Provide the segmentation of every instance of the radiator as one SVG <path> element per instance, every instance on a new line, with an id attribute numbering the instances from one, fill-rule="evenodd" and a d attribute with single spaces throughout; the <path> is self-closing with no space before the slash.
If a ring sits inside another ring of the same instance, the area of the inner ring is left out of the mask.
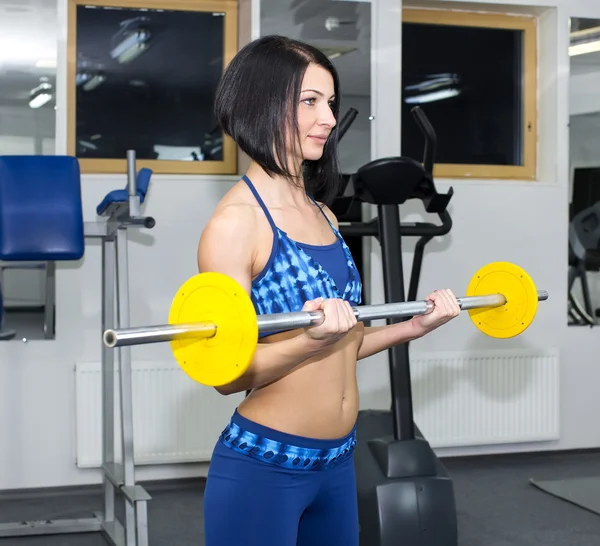
<path id="1" fill-rule="evenodd" d="M 450 352 L 411 354 L 411 366 L 415 422 L 433 447 L 453 447 L 556 440 L 559 436 L 559 350 L 518 350 Z M 134 454 L 136 465 L 209 461 L 216 439 L 225 426 L 233 410 L 242 399 L 244 394 L 224 397 L 210 388 L 199 385 L 187 377 L 175 362 L 135 362 L 132 367 L 134 423 Z M 77 463 L 79 467 L 98 467 L 101 463 L 101 382 L 100 363 L 94 362 L 76 364 L 76 435 Z M 122 441 L 117 434 L 115 441 L 119 449 Z"/>
<path id="2" fill-rule="evenodd" d="M 433 447 L 452 447 L 503 444 L 557 440 L 560 432 L 559 353 L 557 349 L 539 350 L 512 350 L 451 352 L 411 354 L 411 369 L 415 423 Z"/>
<path id="3" fill-rule="evenodd" d="M 137 465 L 197 462 L 209 461 L 218 436 L 225 427 L 233 410 L 243 397 L 243 394 L 224 397 L 213 389 L 200 385 L 189 378 L 175 362 L 133 362 L 132 369 L 134 447 L 134 460 Z M 76 412 L 76 440 L 77 466 L 83 468 L 100 467 L 102 459 L 102 438 L 101 431 L 102 391 L 101 363 L 97 362 L 76 363 L 75 370 Z M 118 424 L 120 408 L 118 393 L 118 375 L 115 371 L 116 424 Z M 121 450 L 121 438 L 117 432 L 115 439 L 116 449 Z"/>

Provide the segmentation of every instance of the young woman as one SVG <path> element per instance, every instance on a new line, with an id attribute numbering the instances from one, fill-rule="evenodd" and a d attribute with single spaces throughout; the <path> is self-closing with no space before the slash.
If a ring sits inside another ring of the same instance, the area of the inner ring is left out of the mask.
<path id="1" fill-rule="evenodd" d="M 238 281 L 249 293 L 259 314 L 321 309 L 326 317 L 319 326 L 261 336 L 253 362 L 243 377 L 217 390 L 224 395 L 249 391 L 218 440 L 210 464 L 204 500 L 206 546 L 358 546 L 358 519 L 353 458 L 356 420 L 359 406 L 356 373 L 356 361 L 424 335 L 460 314 L 456 299 L 450 290 L 435 291 L 428 297 L 435 305 L 430 313 L 399 324 L 368 328 L 357 321 L 350 307 L 360 304 L 361 280 L 349 250 L 339 232 L 336 219 L 326 205 L 315 201 L 312 196 L 319 189 L 329 203 L 337 194 L 339 181 L 336 151 L 340 90 L 336 71 L 326 56 L 312 46 L 282 37 L 270 36 L 256 40 L 242 49 L 228 66 L 216 93 L 216 114 L 223 129 L 252 160 L 246 175 L 221 200 L 203 232 L 198 246 L 198 270 L 223 272 Z"/>

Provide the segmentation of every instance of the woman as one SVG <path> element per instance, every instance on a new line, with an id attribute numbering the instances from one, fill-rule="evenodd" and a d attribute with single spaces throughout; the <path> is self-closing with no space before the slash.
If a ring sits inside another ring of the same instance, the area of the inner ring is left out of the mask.
<path id="1" fill-rule="evenodd" d="M 337 220 L 328 208 L 311 197 L 317 189 L 330 201 L 337 195 L 339 181 L 336 151 L 336 123 L 339 111 L 339 82 L 335 69 L 323 53 L 305 43 L 270 35 L 245 46 L 230 63 L 218 86 L 215 111 L 222 127 L 252 160 L 245 176 L 222 198 L 201 237 L 198 250 L 199 271 L 221 271 L 238 281 L 250 294 L 258 314 L 322 309 L 326 319 L 319 326 L 261 336 L 252 364 L 241 378 L 216 390 L 225 395 L 250 390 L 216 444 L 210 466 L 205 493 L 205 537 L 207 546 L 356 546 L 358 542 L 358 520 L 353 457 L 358 401 L 356 362 L 397 344 L 421 337 L 459 314 L 456 298 L 450 290 L 435 291 L 428 298 L 435 304 L 431 313 L 397 324 L 369 329 L 357 321 L 350 307 L 360 304 L 361 281 L 351 255 L 338 230 Z"/>

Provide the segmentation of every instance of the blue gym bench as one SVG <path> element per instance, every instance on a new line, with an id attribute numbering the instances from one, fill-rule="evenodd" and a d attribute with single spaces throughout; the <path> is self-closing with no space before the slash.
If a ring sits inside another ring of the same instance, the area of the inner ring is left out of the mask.
<path id="1" fill-rule="evenodd" d="M 27 521 L 0 524 L 0 537 L 15 537 L 100 532 L 113 544 L 119 546 L 148 546 L 147 502 L 151 497 L 135 480 L 131 367 L 131 355 L 129 346 L 118 350 L 121 407 L 119 423 L 122 442 L 120 462 L 116 462 L 115 442 L 115 350 L 106 348 L 102 342 L 102 332 L 110 328 L 129 327 L 128 228 L 154 228 L 154 218 L 141 215 L 141 206 L 145 201 L 152 173 L 149 169 L 136 170 L 136 153 L 130 150 L 127 154 L 127 187 L 110 192 L 97 207 L 97 221 L 84 223 L 79 163 L 76 158 L 68 156 L 0 156 L 0 261 L 22 267 L 32 264 L 48 264 L 53 291 L 54 281 L 54 263 L 58 261 L 77 261 L 85 255 L 85 239 L 100 239 L 102 243 L 102 314 L 98 337 L 102 366 L 102 419 L 104 512 L 96 512 L 86 519 Z M 45 314 L 46 337 L 54 337 L 54 297 L 52 292 Z M 125 500 L 125 522 L 120 521 L 115 514 L 115 493 L 121 493 Z M 18 333 L 4 332 L 0 339 L 10 339 Z M 2 313 L 0 292 L 0 318 Z"/>

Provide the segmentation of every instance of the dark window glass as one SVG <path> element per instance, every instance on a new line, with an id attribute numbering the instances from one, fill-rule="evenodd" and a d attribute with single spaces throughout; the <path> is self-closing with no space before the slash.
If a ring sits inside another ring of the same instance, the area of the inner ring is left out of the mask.
<path id="1" fill-rule="evenodd" d="M 523 165 L 523 89 L 522 82 L 523 34 L 522 30 L 408 23 L 403 23 L 402 86 L 402 153 L 408 157 L 421 158 L 424 143 L 423 138 L 409 111 L 417 104 L 422 108 L 435 128 L 438 138 L 436 163 L 475 165 Z"/>
<path id="2" fill-rule="evenodd" d="M 210 160 L 219 161 L 223 160 L 222 137 L 213 114 L 214 93 L 223 68 L 224 18 L 223 13 L 77 6 L 77 61 L 76 156 L 84 158 L 123 159 L 128 149 L 134 149 L 139 159 L 194 161 Z"/>

